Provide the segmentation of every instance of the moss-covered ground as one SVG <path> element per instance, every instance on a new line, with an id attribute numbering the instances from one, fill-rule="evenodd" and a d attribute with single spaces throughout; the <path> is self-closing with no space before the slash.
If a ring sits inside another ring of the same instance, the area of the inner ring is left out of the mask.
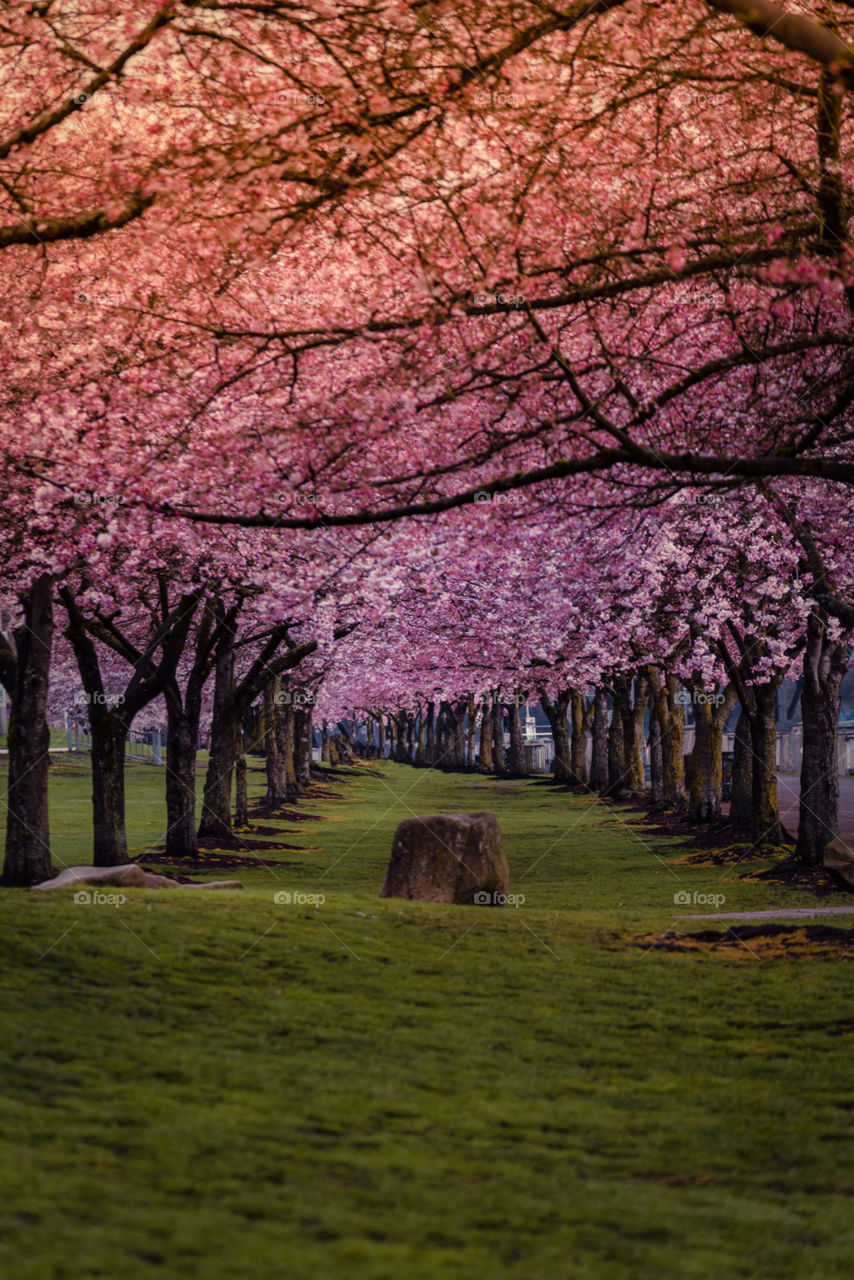
<path id="1" fill-rule="evenodd" d="M 849 1277 L 854 1269 L 853 931 L 840 916 L 830 945 L 787 949 L 772 936 L 741 942 L 720 923 L 720 946 L 665 946 L 710 925 L 679 918 L 687 912 L 810 905 L 810 894 L 743 878 L 745 863 L 712 868 L 684 864 L 685 850 L 652 833 L 642 817 L 532 781 L 505 782 L 384 765 L 377 771 L 343 770 L 322 780 L 300 807 L 317 821 L 273 821 L 270 857 L 293 865 L 239 870 L 243 892 L 126 891 L 121 904 L 75 903 L 72 891 L 0 893 L 4 1081 L 0 1103 L 0 1272 L 12 1280 L 328 1280 L 546 1280 L 820 1279 Z M 411 813 L 491 808 L 501 823 L 518 905 L 498 910 L 377 899 L 395 825 Z M 86 759 L 56 756 L 51 781 L 56 866 L 91 861 Z M 133 852 L 155 868 L 164 825 L 162 769 L 130 765 L 128 827 Z"/>

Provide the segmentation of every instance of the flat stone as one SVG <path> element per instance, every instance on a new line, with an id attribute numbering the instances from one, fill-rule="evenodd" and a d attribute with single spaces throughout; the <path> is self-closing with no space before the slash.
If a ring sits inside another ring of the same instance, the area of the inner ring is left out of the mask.
<path id="1" fill-rule="evenodd" d="M 90 884 L 149 889 L 243 889 L 242 881 L 216 881 L 194 884 L 183 884 L 172 878 L 144 871 L 141 867 L 134 863 L 110 867 L 77 866 L 65 869 L 58 876 L 33 886 L 34 890 L 49 890 L 77 885 Z"/>
<path id="2" fill-rule="evenodd" d="M 502 848 L 500 828 L 494 814 L 486 812 L 429 815 L 408 819 L 400 823 L 395 833 L 389 865 L 379 896 L 458 904 L 503 905 L 509 886 L 509 868 Z"/>
<path id="3" fill-rule="evenodd" d="M 833 872 L 841 879 L 848 888 L 854 889 L 854 839 L 850 837 L 836 837 L 828 843 L 824 853 L 823 864 L 826 870 Z"/>
<path id="4" fill-rule="evenodd" d="M 137 864 L 129 863 L 116 866 L 108 867 L 78 866 L 67 868 L 55 877 L 33 886 L 34 889 L 43 890 L 90 884 L 124 887 L 144 887 L 147 874 Z"/>

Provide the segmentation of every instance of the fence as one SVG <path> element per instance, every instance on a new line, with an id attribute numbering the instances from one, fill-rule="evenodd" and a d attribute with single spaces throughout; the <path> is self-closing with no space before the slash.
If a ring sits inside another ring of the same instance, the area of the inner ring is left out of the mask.
<path id="1" fill-rule="evenodd" d="M 801 725 L 795 725 L 790 731 L 777 734 L 777 749 L 776 756 L 778 771 L 785 773 L 800 773 L 803 746 Z M 547 772 L 554 753 L 553 738 L 544 736 L 525 742 L 526 766 L 531 773 Z M 838 732 L 838 771 L 840 776 L 854 775 L 854 723 L 848 720 L 840 721 Z M 692 724 L 683 729 L 683 752 L 688 755 L 694 746 L 695 729 Z M 727 732 L 722 735 L 722 747 L 725 755 L 734 751 L 734 732 Z M 650 777 L 650 758 L 648 741 L 644 738 L 642 753 L 646 776 Z M 587 749 L 587 763 L 589 768 L 591 762 L 592 744 L 588 738 Z M 509 749 L 509 734 L 504 733 L 505 747 Z"/>
<path id="2" fill-rule="evenodd" d="M 157 765 L 164 765 L 165 749 L 165 734 L 157 728 L 139 730 L 131 729 L 128 734 L 125 745 L 125 758 Z M 91 752 L 91 732 L 87 716 L 68 713 L 66 717 L 68 752 Z"/>
<path id="3" fill-rule="evenodd" d="M 548 774 L 550 762 L 554 753 L 551 738 L 549 741 L 531 742 L 524 742 L 525 767 L 527 771 L 531 773 Z"/>
<path id="4" fill-rule="evenodd" d="M 803 750 L 803 733 L 801 724 L 797 724 L 786 733 L 777 732 L 776 760 L 779 771 L 785 773 L 800 773 Z M 838 728 L 837 750 L 838 758 L 838 775 L 843 776 L 854 774 L 854 725 L 849 721 L 841 721 Z M 683 735 L 683 749 L 686 754 L 693 748 L 695 732 L 694 725 L 686 726 Z M 722 735 L 723 752 L 733 752 L 735 735 L 732 731 Z M 648 746 L 643 750 L 648 763 Z"/>

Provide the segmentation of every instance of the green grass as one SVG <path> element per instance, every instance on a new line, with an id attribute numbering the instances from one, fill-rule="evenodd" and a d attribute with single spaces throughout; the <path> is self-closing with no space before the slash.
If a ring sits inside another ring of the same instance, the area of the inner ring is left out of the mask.
<path id="1" fill-rule="evenodd" d="M 724 893 L 728 910 L 807 904 L 805 895 L 737 879 L 742 871 L 671 866 L 682 853 L 619 810 L 529 782 L 496 782 L 385 765 L 380 778 L 350 772 L 302 805 L 322 821 L 296 824 L 281 839 L 313 851 L 275 854 L 293 867 L 240 871 L 243 893 L 128 892 L 121 907 L 75 905 L 71 892 L 1 894 L 5 1086 L 0 1103 L 0 1271 L 14 1280 L 260 1279 L 468 1280 L 475 1275 L 503 1280 L 848 1277 L 854 1261 L 854 1105 L 849 1086 L 853 1028 L 849 959 L 771 958 L 736 944 L 728 954 L 672 953 L 630 945 L 633 935 L 695 928 L 678 918 L 674 891 Z M 491 808 L 502 823 L 513 892 L 525 894 L 525 905 L 503 911 L 377 900 L 395 824 L 413 812 Z M 89 861 L 86 762 L 72 757 L 53 770 L 52 816 L 58 864 Z M 129 767 L 129 839 L 141 853 L 163 839 L 162 770 L 134 764 Z M 275 892 L 325 894 L 321 907 L 277 904 Z"/>
<path id="2" fill-rule="evenodd" d="M 63 727 L 54 727 L 49 728 L 51 749 L 60 748 L 65 748 L 67 745 L 67 730 Z M 8 747 L 8 735 L 4 733 L 0 735 L 0 751 L 6 751 Z"/>

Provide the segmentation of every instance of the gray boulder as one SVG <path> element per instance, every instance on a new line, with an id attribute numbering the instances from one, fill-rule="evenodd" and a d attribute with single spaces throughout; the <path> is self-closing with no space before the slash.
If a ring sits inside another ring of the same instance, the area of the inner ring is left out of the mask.
<path id="1" fill-rule="evenodd" d="M 849 888 L 854 889 L 854 837 L 836 837 L 828 843 L 823 856 L 823 864 L 826 870 L 834 873 Z"/>
<path id="2" fill-rule="evenodd" d="M 503 905 L 509 886 L 509 870 L 502 846 L 500 829 L 494 814 L 487 812 L 438 814 L 408 819 L 400 823 L 395 833 L 390 860 L 379 896 L 458 904 Z"/>

